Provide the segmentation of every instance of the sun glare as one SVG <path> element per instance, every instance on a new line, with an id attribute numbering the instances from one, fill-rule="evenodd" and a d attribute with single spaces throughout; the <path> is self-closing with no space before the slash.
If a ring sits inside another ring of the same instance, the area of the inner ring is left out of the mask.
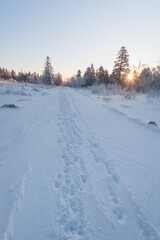
<path id="1" fill-rule="evenodd" d="M 131 81 L 133 78 L 133 74 L 131 72 L 128 76 L 128 77 Z"/>

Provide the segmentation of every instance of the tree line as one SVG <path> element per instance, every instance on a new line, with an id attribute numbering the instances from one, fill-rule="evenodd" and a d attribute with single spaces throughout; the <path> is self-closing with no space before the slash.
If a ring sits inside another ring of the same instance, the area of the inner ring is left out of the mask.
<path id="1" fill-rule="evenodd" d="M 127 50 L 126 47 L 122 46 L 119 51 L 117 55 L 117 57 L 114 63 L 114 66 L 111 74 L 109 74 L 108 70 L 103 68 L 103 66 L 102 66 L 98 69 L 96 71 L 92 63 L 91 66 L 87 68 L 83 75 L 82 74 L 80 70 L 78 70 L 76 75 L 68 79 L 68 83 L 67 85 L 71 87 L 85 87 L 95 85 L 99 85 L 103 84 L 106 86 L 110 84 L 115 85 L 119 85 L 119 86 L 127 88 L 128 90 L 132 90 L 133 89 L 139 92 L 147 92 L 151 90 L 158 91 L 160 91 L 160 66 L 154 67 L 156 68 L 151 69 L 145 65 L 142 65 L 140 62 L 137 67 L 133 67 L 133 68 L 132 72 L 129 65 L 129 55 Z"/>
<path id="2" fill-rule="evenodd" d="M 35 83 L 39 83 L 40 77 L 40 75 L 35 72 L 33 73 L 28 72 L 28 73 L 22 71 L 17 74 L 14 70 L 10 71 L 8 71 L 8 70 L 4 68 L 0 68 L 0 78 L 4 80 L 10 80 L 10 79 L 20 82 L 26 82 Z"/>
<path id="3" fill-rule="evenodd" d="M 49 57 L 46 58 L 44 69 L 42 75 L 35 73 L 37 72 L 31 73 L 25 73 L 22 71 L 17 74 L 14 70 L 10 71 L 4 68 L 0 68 L 0 78 L 6 80 L 12 79 L 21 82 L 26 82 L 38 84 L 42 83 L 49 85 L 55 84 L 54 85 L 60 86 L 64 84 L 71 87 L 85 87 L 95 85 L 99 85 L 104 84 L 102 85 L 106 86 L 110 84 L 114 85 L 118 85 L 126 88 L 130 90 L 133 89 L 139 92 L 147 92 L 153 90 L 159 92 L 160 90 L 160 65 L 152 69 L 144 65 L 140 64 L 131 71 L 129 64 L 129 55 L 126 47 L 122 46 L 118 52 L 116 60 L 115 60 L 113 69 L 111 74 L 109 74 L 108 70 L 103 68 L 101 65 L 96 71 L 93 64 L 87 68 L 83 75 L 81 71 L 82 70 L 78 70 L 76 75 L 68 79 L 68 83 L 63 83 L 63 79 L 61 73 L 55 74 Z"/>
<path id="4" fill-rule="evenodd" d="M 42 75 L 35 72 L 33 73 L 28 72 L 24 72 L 22 71 L 17 74 L 14 70 L 10 71 L 4 68 L 0 68 L 0 79 L 5 80 L 14 80 L 20 83 L 27 83 L 40 84 L 55 85 L 59 86 L 63 85 L 63 79 L 61 74 L 60 73 L 54 74 L 53 68 L 51 64 L 51 61 L 49 57 L 47 57 Z"/>

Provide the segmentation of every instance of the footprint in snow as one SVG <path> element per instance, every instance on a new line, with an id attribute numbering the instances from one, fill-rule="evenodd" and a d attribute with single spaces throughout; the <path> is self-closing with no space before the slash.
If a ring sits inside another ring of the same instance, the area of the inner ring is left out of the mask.
<path id="1" fill-rule="evenodd" d="M 82 174 L 81 176 L 81 180 L 84 184 L 85 183 L 87 182 L 87 178 L 86 175 Z"/>
<path id="2" fill-rule="evenodd" d="M 71 219 L 69 223 L 69 228 L 72 233 L 78 233 L 76 234 L 81 235 L 82 233 L 82 227 L 80 223 L 76 221 L 78 220 L 76 219 Z"/>
<path id="3" fill-rule="evenodd" d="M 75 213 L 79 211 L 80 207 L 79 200 L 76 198 L 74 198 L 70 200 L 70 208 L 71 208 L 74 213 L 75 211 Z"/>
<path id="4" fill-rule="evenodd" d="M 94 154 L 94 159 L 96 163 L 99 163 L 100 161 L 99 157 L 95 155 Z"/>
<path id="5" fill-rule="evenodd" d="M 68 194 L 69 190 L 67 186 L 63 186 L 62 191 L 62 195 L 65 200 Z"/>
<path id="6" fill-rule="evenodd" d="M 90 141 L 88 142 L 95 148 L 99 148 L 99 143 Z"/>
<path id="7" fill-rule="evenodd" d="M 58 189 L 62 184 L 63 180 L 63 176 L 60 174 L 57 175 L 57 180 L 55 182 L 55 188 Z"/>
<path id="8" fill-rule="evenodd" d="M 76 156 L 74 156 L 74 162 L 78 162 L 78 157 Z"/>
<path id="9" fill-rule="evenodd" d="M 70 195 L 73 196 L 75 195 L 77 191 L 76 186 L 72 183 L 70 186 Z"/>
<path id="10" fill-rule="evenodd" d="M 114 182 L 114 183 L 118 184 L 119 180 L 118 181 L 118 176 L 116 174 L 112 174 L 112 179 Z"/>
<path id="11" fill-rule="evenodd" d="M 57 141 L 58 144 L 62 142 L 63 141 L 59 138 Z"/>
<path id="12" fill-rule="evenodd" d="M 123 211 L 122 213 L 121 207 L 120 209 L 117 205 L 114 209 L 113 207 L 113 212 L 117 218 L 118 220 L 122 220 L 123 216 Z"/>
<path id="13" fill-rule="evenodd" d="M 63 169 L 63 172 L 66 173 L 69 171 L 68 164 L 67 166 L 65 165 Z"/>

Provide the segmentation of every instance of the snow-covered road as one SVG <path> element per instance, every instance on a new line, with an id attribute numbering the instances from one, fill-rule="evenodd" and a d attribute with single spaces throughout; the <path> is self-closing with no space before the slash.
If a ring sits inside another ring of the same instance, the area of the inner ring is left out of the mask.
<path id="1" fill-rule="evenodd" d="M 12 95 L 0 95 L 1 103 L 13 102 L 20 107 L 16 109 L 0 109 L 0 240 L 97 240 L 137 240 L 141 239 L 148 240 L 160 240 L 160 234 L 160 143 L 160 132 L 153 127 L 148 127 L 130 119 L 125 115 L 115 111 L 103 105 L 94 99 L 72 89 L 62 87 L 43 90 L 30 96 Z"/>

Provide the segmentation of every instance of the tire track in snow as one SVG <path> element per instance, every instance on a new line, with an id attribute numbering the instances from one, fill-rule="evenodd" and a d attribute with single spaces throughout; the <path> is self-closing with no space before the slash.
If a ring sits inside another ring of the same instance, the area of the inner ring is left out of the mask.
<path id="1" fill-rule="evenodd" d="M 124 225 L 127 218 L 127 214 L 124 210 L 124 206 L 129 208 L 130 210 L 130 214 L 133 218 L 135 223 L 137 226 L 137 232 L 139 231 L 140 234 L 142 239 L 147 240 L 159 240 L 160 238 L 157 233 L 155 229 L 152 226 L 147 219 L 145 219 L 143 215 L 138 206 L 131 195 L 121 182 L 120 178 L 113 168 L 112 163 L 113 159 L 106 155 L 106 154 L 101 147 L 99 143 L 91 140 L 89 140 L 89 142 L 93 156 L 94 159 L 98 157 L 99 157 L 99 161 L 96 160 L 97 163 L 101 162 L 101 161 L 105 163 L 105 166 L 107 174 L 107 186 L 112 205 L 112 210 L 119 223 Z"/>
<path id="2" fill-rule="evenodd" d="M 137 204 L 136 204 L 131 195 L 121 182 L 121 180 L 117 173 L 115 171 L 112 165 L 112 161 L 114 161 L 114 159 L 110 158 L 104 151 L 101 147 L 98 141 L 89 140 L 90 148 L 91 153 L 93 154 L 93 158 L 97 164 L 98 163 L 102 162 L 105 164 L 105 168 L 107 173 L 107 184 L 106 184 L 111 201 L 112 207 L 112 211 L 119 223 L 124 225 L 127 218 L 128 217 L 126 212 L 124 206 L 129 208 L 130 210 L 130 215 L 132 215 L 134 221 L 137 226 L 137 232 L 139 231 L 140 234 L 142 239 L 147 240 L 159 240 L 160 238 L 157 233 L 155 229 L 152 226 L 147 219 L 145 219 Z M 91 139 L 98 139 L 98 135 L 97 137 L 93 136 L 95 137 Z M 92 131 L 90 134 L 93 135 Z M 88 129 L 89 131 L 89 126 Z"/>
<path id="3" fill-rule="evenodd" d="M 123 225 L 127 224 L 126 219 L 132 216 L 134 222 L 137 227 L 137 232 L 140 237 L 139 239 L 150 240 L 159 240 L 160 237 L 156 231 L 152 226 L 148 219 L 145 219 L 137 204 L 135 202 L 131 194 L 121 181 L 120 177 L 115 171 L 112 165 L 113 158 L 109 156 L 109 154 L 101 147 L 100 140 L 99 136 L 92 132 L 89 126 L 82 116 L 73 99 L 72 100 L 73 104 L 76 109 L 81 120 L 86 127 L 88 134 L 88 139 L 89 149 L 91 153 L 96 164 L 104 164 L 104 168 L 106 169 L 106 184 L 108 191 L 109 196 L 111 200 L 112 211 L 116 218 L 119 223 Z M 129 212 L 130 216 L 127 216 L 128 212 L 124 209 L 127 207 L 131 211 Z M 92 98 L 86 94 L 80 93 L 80 94 L 84 95 L 87 97 Z M 123 114 L 126 117 L 130 120 L 134 120 Z M 106 108 L 108 106 L 103 104 Z M 116 109 L 110 109 L 114 111 Z M 93 139 L 97 139 L 94 142 Z M 119 112 L 116 113 L 120 114 Z M 111 136 L 108 137 L 111 138 Z"/>
<path id="4" fill-rule="evenodd" d="M 106 165 L 105 166 L 107 171 L 106 179 L 107 177 L 107 185 L 108 191 L 110 198 L 112 206 L 112 211 L 119 222 L 124 224 L 124 216 L 123 209 L 121 205 L 121 202 L 118 196 L 119 196 L 119 185 L 118 187 L 119 182 L 118 175 L 112 171 L 111 172 L 111 168 L 109 160 L 107 160 L 106 153 L 104 153 L 102 148 L 100 146 L 99 142 L 91 140 L 89 140 L 90 152 L 92 153 L 94 161 L 97 163 L 101 163 Z M 93 135 L 92 133 L 89 134 Z M 97 136 L 96 138 L 98 138 Z M 94 137 L 95 139 L 95 136 Z"/>
<path id="5" fill-rule="evenodd" d="M 112 171 L 111 172 L 111 167 L 109 167 L 109 160 L 107 160 L 106 152 L 103 149 L 100 144 L 99 138 L 97 134 L 92 132 L 88 124 L 87 123 L 81 116 L 81 120 L 83 123 L 88 133 L 88 140 L 89 150 L 93 157 L 93 161 L 94 160 L 96 164 L 104 164 L 104 169 L 106 169 L 107 173 L 106 177 L 107 179 L 106 183 L 107 181 L 108 192 L 111 200 L 112 206 L 112 211 L 116 218 L 119 222 L 124 224 L 124 215 L 121 202 L 118 196 L 119 196 L 120 189 L 119 188 L 119 182 L 118 175 Z M 77 111 L 79 116 L 81 115 L 73 99 L 72 100 L 72 101 Z"/>

